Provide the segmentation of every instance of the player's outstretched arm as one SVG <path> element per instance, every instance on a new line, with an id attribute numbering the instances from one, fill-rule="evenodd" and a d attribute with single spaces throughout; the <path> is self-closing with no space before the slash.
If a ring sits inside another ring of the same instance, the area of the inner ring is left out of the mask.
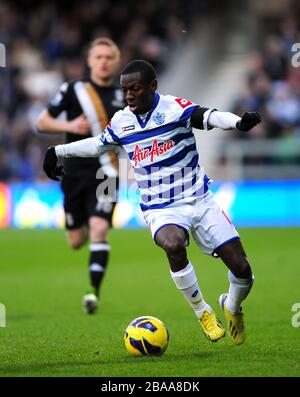
<path id="1" fill-rule="evenodd" d="M 226 130 L 232 129 L 236 129 L 242 131 L 248 131 L 261 122 L 261 115 L 257 112 L 247 112 L 241 117 L 238 116 L 230 112 L 220 112 L 215 109 L 211 109 L 199 107 L 192 113 L 191 118 L 191 125 L 196 128 L 203 129 L 210 129 L 214 127 L 220 128 Z"/>
<path id="2" fill-rule="evenodd" d="M 91 157 L 99 157 L 104 153 L 115 148 L 115 145 L 105 144 L 101 141 L 100 136 L 89 138 L 67 144 L 60 145 L 54 146 L 49 147 L 46 152 L 44 157 L 43 168 L 45 172 L 49 178 L 55 180 L 59 180 L 60 176 L 64 175 L 62 166 L 58 167 L 57 163 L 59 158 L 82 157 L 82 158 Z"/>
<path id="3" fill-rule="evenodd" d="M 257 112 L 248 112 L 244 113 L 242 117 L 240 117 L 234 114 L 229 112 L 224 112 L 214 111 L 209 114 L 208 122 L 209 126 L 213 127 L 217 127 L 225 130 L 230 129 L 236 129 L 244 132 L 248 131 L 261 122 L 261 115 Z"/>

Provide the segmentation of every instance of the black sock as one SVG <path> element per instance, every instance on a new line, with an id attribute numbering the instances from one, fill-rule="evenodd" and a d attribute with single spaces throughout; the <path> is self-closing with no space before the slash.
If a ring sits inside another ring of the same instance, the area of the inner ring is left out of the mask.
<path id="1" fill-rule="evenodd" d="M 91 285 L 95 290 L 97 296 L 99 296 L 99 291 L 101 283 L 102 282 L 107 265 L 109 257 L 110 245 L 106 242 L 99 243 L 90 243 L 90 258 L 89 263 L 90 281 Z"/>

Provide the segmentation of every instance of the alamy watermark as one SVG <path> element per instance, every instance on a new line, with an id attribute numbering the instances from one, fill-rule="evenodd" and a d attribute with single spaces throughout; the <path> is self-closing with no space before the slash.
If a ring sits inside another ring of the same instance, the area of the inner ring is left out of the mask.
<path id="1" fill-rule="evenodd" d="M 296 313 L 292 316 L 291 320 L 291 323 L 294 328 L 299 328 L 300 326 L 300 303 L 294 303 L 292 306 L 291 311 Z"/>
<path id="2" fill-rule="evenodd" d="M 0 327 L 6 327 L 6 309 L 4 304 L 0 303 Z"/>
<path id="3" fill-rule="evenodd" d="M 146 205 L 153 201 L 167 202 L 168 201 L 178 201 L 186 197 L 190 197 L 194 195 L 199 196 L 204 195 L 207 189 L 207 183 L 200 182 L 201 177 L 198 173 L 198 169 L 196 165 L 179 168 L 175 166 L 165 167 L 150 166 L 144 167 L 137 167 L 133 172 L 133 168 L 129 167 L 126 159 L 119 157 L 119 178 L 106 178 L 105 173 L 101 167 L 97 170 L 96 178 L 100 181 L 96 191 L 97 200 L 101 202 L 112 203 L 125 199 L 132 202 L 136 202 L 141 196 L 141 202 Z M 122 187 L 122 191 L 118 190 L 117 183 Z"/>
<path id="4" fill-rule="evenodd" d="M 4 44 L 2 43 L 0 43 L 0 67 L 6 67 L 6 48 Z"/>
<path id="5" fill-rule="evenodd" d="M 294 43 L 291 48 L 292 52 L 296 52 L 295 53 L 292 57 L 291 62 L 293 67 L 300 67 L 300 43 Z"/>

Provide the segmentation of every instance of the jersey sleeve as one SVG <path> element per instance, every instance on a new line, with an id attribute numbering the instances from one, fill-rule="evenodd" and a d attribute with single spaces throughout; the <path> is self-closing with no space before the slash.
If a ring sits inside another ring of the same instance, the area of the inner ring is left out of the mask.
<path id="1" fill-rule="evenodd" d="M 192 115 L 190 119 L 191 126 L 198 129 L 204 129 L 209 130 L 213 128 L 213 126 L 209 124 L 208 119 L 209 121 L 210 114 L 216 111 L 216 109 L 203 107 L 198 107 L 192 114 Z"/>
<path id="2" fill-rule="evenodd" d="M 190 125 L 190 119 L 195 109 L 196 109 L 200 106 L 199 105 L 194 103 L 188 99 L 170 96 L 171 97 L 169 97 L 172 103 L 172 108 L 175 112 L 176 114 L 175 118 L 181 123 L 181 122 L 185 123 L 188 128 Z"/>
<path id="3" fill-rule="evenodd" d="M 47 107 L 47 109 L 49 113 L 52 117 L 57 117 L 61 112 L 65 111 L 69 107 L 70 101 L 70 93 L 71 87 L 69 83 L 65 82 L 61 86 L 59 90 L 54 97 L 50 102 Z"/>
<path id="4" fill-rule="evenodd" d="M 98 136 L 95 137 L 87 138 L 69 143 L 55 146 L 55 152 L 58 157 L 71 158 L 77 157 L 84 158 L 94 157 L 93 158 L 99 157 L 103 154 L 115 148 L 115 145 L 107 144 L 102 143 Z"/>
<path id="5" fill-rule="evenodd" d="M 194 103 L 188 99 L 180 98 L 175 98 L 175 100 L 179 106 L 182 110 L 182 113 L 179 121 L 186 122 L 187 127 L 194 127 L 198 129 L 206 129 L 208 130 L 214 127 L 209 125 L 208 121 L 209 115 L 217 109 L 210 109 L 212 108 L 203 107 L 198 104 Z"/>
<path id="6" fill-rule="evenodd" d="M 121 146 L 120 139 L 119 139 L 117 131 L 118 131 L 118 126 L 116 120 L 116 116 L 118 112 L 117 112 L 110 121 L 106 127 L 100 135 L 100 141 L 105 145 L 114 145 Z"/>

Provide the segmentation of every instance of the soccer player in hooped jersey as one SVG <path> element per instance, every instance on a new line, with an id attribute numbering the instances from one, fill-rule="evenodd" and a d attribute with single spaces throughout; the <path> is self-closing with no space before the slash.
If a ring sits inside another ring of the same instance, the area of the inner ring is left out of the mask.
<path id="1" fill-rule="evenodd" d="M 202 107 L 187 100 L 157 93 L 157 83 L 155 70 L 147 61 L 135 60 L 126 65 L 122 72 L 120 81 L 128 106 L 123 110 L 117 111 L 101 135 L 76 142 L 49 148 L 45 154 L 44 169 L 49 178 L 55 179 L 63 173 L 62 168 L 57 166 L 58 158 L 99 156 L 114 147 L 121 146 L 125 149 L 130 159 L 141 194 L 140 205 L 154 241 L 165 251 L 170 265 L 170 272 L 176 286 L 182 293 L 192 307 L 207 338 L 214 342 L 225 336 L 225 331 L 210 305 L 204 299 L 193 265 L 188 258 L 186 248 L 189 242 L 189 232 L 203 252 L 220 258 L 228 268 L 229 291 L 220 296 L 219 303 L 225 314 L 229 336 L 235 344 L 240 345 L 245 341 L 245 329 L 241 304 L 250 292 L 254 279 L 251 268 L 236 229 L 214 200 L 212 193 L 209 188 L 209 179 L 200 165 L 192 128 L 203 129 L 210 129 L 214 127 L 247 131 L 259 123 L 261 119 L 259 114 L 247 112 L 241 117 L 228 112 L 220 112 L 215 109 Z"/>

